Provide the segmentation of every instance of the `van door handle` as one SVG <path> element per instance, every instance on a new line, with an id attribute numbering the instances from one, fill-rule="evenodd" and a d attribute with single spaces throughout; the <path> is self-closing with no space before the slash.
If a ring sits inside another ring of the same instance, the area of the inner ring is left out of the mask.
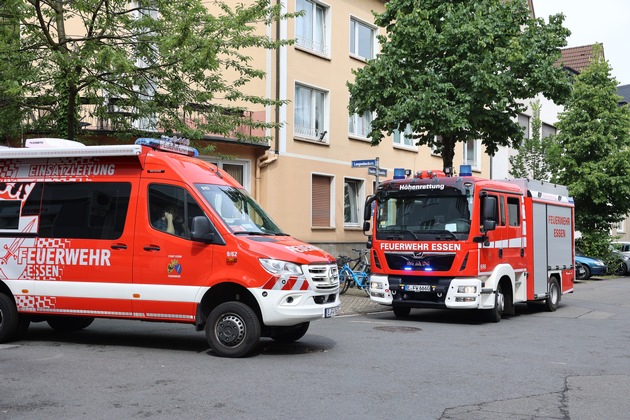
<path id="1" fill-rule="evenodd" d="M 160 247 L 156 245 L 147 245 L 142 248 L 146 251 L 151 251 L 149 252 L 156 251 L 160 251 Z"/>
<path id="2" fill-rule="evenodd" d="M 113 244 L 112 243 L 111 248 L 116 250 L 123 249 L 121 250 L 127 249 L 127 245 L 126 244 L 122 244 L 118 243 L 117 244 Z"/>

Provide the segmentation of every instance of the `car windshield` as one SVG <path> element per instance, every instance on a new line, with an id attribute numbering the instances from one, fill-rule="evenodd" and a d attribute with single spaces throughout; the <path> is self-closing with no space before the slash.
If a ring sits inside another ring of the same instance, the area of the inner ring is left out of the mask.
<path id="1" fill-rule="evenodd" d="M 286 236 L 281 230 L 247 192 L 243 189 L 233 187 L 208 184 L 196 184 L 197 188 L 208 203 L 222 219 L 234 234 L 265 235 L 277 235 Z"/>
<path id="2" fill-rule="evenodd" d="M 385 240 L 459 240 L 466 239 L 470 231 L 472 200 L 472 195 L 466 196 L 459 189 L 446 187 L 444 189 L 425 193 L 411 192 L 400 192 L 390 193 L 379 201 L 377 216 L 377 238 Z"/>

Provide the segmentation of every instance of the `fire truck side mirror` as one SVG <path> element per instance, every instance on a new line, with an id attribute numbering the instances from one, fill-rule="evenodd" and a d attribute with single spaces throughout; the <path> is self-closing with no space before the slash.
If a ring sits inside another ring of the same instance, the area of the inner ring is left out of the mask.
<path id="1" fill-rule="evenodd" d="M 497 201 L 496 197 L 487 195 L 482 197 L 482 228 L 484 232 L 487 232 L 496 229 L 497 209 Z"/>
<path id="2" fill-rule="evenodd" d="M 371 220 L 372 214 L 373 206 L 372 206 L 377 196 L 373 195 L 369 195 L 371 196 L 368 196 L 365 203 L 364 210 L 363 218 L 366 222 L 367 221 Z M 369 226 L 368 224 L 368 228 L 363 230 L 369 230 Z"/>
<path id="3" fill-rule="evenodd" d="M 364 221 L 363 226 L 363 231 L 366 232 L 370 231 L 371 227 L 370 222 L 368 221 Z"/>

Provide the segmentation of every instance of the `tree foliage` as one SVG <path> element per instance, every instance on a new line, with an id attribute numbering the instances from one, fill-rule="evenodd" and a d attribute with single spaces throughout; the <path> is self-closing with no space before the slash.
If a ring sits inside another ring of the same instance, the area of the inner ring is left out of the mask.
<path id="1" fill-rule="evenodd" d="M 12 0 L 6 0 L 6 2 L 0 4 L 0 118 L 0 139 L 5 143 L 12 137 L 17 137 L 20 133 L 20 121 L 22 118 L 22 111 L 19 105 L 22 93 L 21 83 L 24 73 L 18 65 L 14 55 L 19 48 L 19 20 L 16 13 L 16 3 Z"/>
<path id="2" fill-rule="evenodd" d="M 375 112 L 370 135 L 373 146 L 379 144 L 386 133 L 412 125 L 417 143 L 435 146 L 442 152 L 444 167 L 452 167 L 455 143 L 480 139 L 489 154 L 494 154 L 500 145 L 520 144 L 522 132 L 515 119 L 525 108 L 521 100 L 541 93 L 559 103 L 569 92 L 568 75 L 554 64 L 560 57 L 560 48 L 566 45 L 566 38 L 570 32 L 562 26 L 563 15 L 550 16 L 548 24 L 542 19 L 532 18 L 525 0 L 389 0 L 385 12 L 376 15 L 375 23 L 386 30 L 386 34 L 378 37 L 381 47 L 381 53 L 364 67 L 355 71 L 355 81 L 348 84 L 351 95 L 349 108 L 352 113 Z M 441 144 L 434 144 L 436 135 L 441 136 Z"/>
<path id="3" fill-rule="evenodd" d="M 630 109 L 627 105 L 619 106 L 620 97 L 617 93 L 617 82 L 610 74 L 611 68 L 603 58 L 597 58 L 591 65 L 575 78 L 572 95 L 560 116 L 557 125 L 559 132 L 554 139 L 554 148 L 551 156 L 557 171 L 553 181 L 568 186 L 569 192 L 575 203 L 575 221 L 576 229 L 582 232 L 585 237 L 591 236 L 596 237 L 598 233 L 608 233 L 612 224 L 621 221 L 630 211 L 630 183 L 627 178 L 630 171 Z"/>
<path id="4" fill-rule="evenodd" d="M 127 0 L 4 0 L 6 9 L 21 22 L 19 48 L 7 43 L 0 43 L 0 87 L 5 88 L 6 80 L 16 80 L 19 100 L 12 105 L 17 109 L 40 115 L 39 122 L 52 129 L 55 135 L 74 139 L 80 131 L 79 108 L 90 109 L 92 116 L 110 119 L 121 132 L 141 126 L 153 131 L 180 133 L 191 138 L 201 138 L 204 134 L 233 135 L 236 128 L 242 125 L 268 129 L 268 123 L 252 121 L 244 117 L 243 110 L 277 104 L 273 100 L 243 93 L 245 85 L 263 78 L 266 73 L 253 64 L 248 52 L 255 48 L 273 49 L 291 42 L 274 40 L 259 31 L 257 23 L 271 23 L 291 16 L 281 12 L 280 6 L 271 4 L 271 0 L 254 0 L 247 5 L 229 6 L 224 1 L 178 0 L 156 0 L 131 2 Z M 247 136 L 241 137 L 248 140 L 261 140 Z"/>
<path id="5" fill-rule="evenodd" d="M 541 105 L 539 100 L 531 104 L 533 114 L 531 122 L 532 131 L 530 136 L 524 139 L 517 151 L 517 154 L 509 157 L 510 167 L 509 174 L 515 178 L 526 178 L 544 181 L 549 181 L 553 173 L 552 166 L 547 156 L 548 154 L 549 143 L 541 139 L 541 122 L 540 115 Z"/>

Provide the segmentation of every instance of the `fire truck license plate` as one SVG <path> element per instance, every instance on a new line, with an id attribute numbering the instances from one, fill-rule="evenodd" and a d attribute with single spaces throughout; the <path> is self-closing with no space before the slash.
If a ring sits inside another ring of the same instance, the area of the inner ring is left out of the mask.
<path id="1" fill-rule="evenodd" d="M 430 292 L 431 290 L 431 286 L 429 285 L 406 285 L 405 288 L 406 291 L 417 292 Z"/>
<path id="2" fill-rule="evenodd" d="M 335 306 L 337 307 L 326 308 L 324 313 L 324 317 L 326 318 L 330 318 L 338 315 L 340 311 L 340 306 Z"/>

